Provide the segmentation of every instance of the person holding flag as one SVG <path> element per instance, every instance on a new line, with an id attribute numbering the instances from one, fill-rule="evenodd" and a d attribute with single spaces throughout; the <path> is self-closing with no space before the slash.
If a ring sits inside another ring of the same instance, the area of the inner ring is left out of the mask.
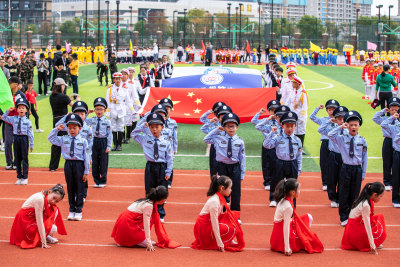
<path id="1" fill-rule="evenodd" d="M 205 66 L 211 66 L 212 61 L 213 57 L 213 54 L 212 49 L 209 42 L 208 44 L 207 42 L 207 46 L 205 54 Z M 204 43 L 203 44 L 204 46 Z"/>

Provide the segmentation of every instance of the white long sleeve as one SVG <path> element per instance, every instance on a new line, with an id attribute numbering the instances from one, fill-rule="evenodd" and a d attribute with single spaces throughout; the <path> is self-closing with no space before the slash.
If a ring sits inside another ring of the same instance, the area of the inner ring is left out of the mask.
<path id="1" fill-rule="evenodd" d="M 200 215 L 203 215 L 210 214 L 210 218 L 214 235 L 216 240 L 219 247 L 224 247 L 224 245 L 222 241 L 220 233 L 218 217 L 222 212 L 223 207 L 220 202 L 219 198 L 217 194 L 215 194 L 208 199 L 201 212 L 200 211 Z"/>
<path id="2" fill-rule="evenodd" d="M 147 244 L 151 244 L 151 228 L 150 230 L 151 222 L 151 217 L 153 210 L 153 204 L 150 202 L 133 202 L 128 208 L 129 211 L 136 213 L 143 214 L 143 223 L 145 235 L 145 239 Z"/>
<path id="3" fill-rule="evenodd" d="M 35 210 L 35 214 L 36 222 L 41 240 L 42 244 L 47 244 L 46 241 L 46 234 L 43 220 L 44 202 L 44 197 L 43 193 L 39 192 L 34 194 L 27 199 L 22 206 L 23 209 L 32 208 L 36 209 Z"/>
<path id="4" fill-rule="evenodd" d="M 370 216 L 371 210 L 370 205 L 369 205 L 367 200 L 365 200 L 365 201 L 358 204 L 355 208 L 351 210 L 349 217 L 353 219 L 362 216 L 362 220 L 363 220 L 366 231 L 371 249 L 375 249 L 376 247 L 375 245 L 371 227 Z"/>
<path id="5" fill-rule="evenodd" d="M 290 233 L 290 226 L 292 219 L 293 209 L 289 202 L 285 199 L 282 199 L 278 204 L 275 211 L 274 220 L 275 222 L 279 222 L 284 221 L 283 226 L 283 235 L 285 247 L 285 252 L 287 252 L 291 251 L 290 244 L 290 237 L 289 239 Z"/>

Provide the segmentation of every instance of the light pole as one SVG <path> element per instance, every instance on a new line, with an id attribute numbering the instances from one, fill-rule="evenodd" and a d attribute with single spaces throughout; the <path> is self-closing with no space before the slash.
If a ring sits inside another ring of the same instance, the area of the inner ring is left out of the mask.
<path id="1" fill-rule="evenodd" d="M 97 39 L 97 45 L 100 46 L 100 0 L 98 0 L 98 24 L 97 37 L 98 41 Z"/>
<path id="2" fill-rule="evenodd" d="M 259 46 L 261 46 L 261 0 L 257 0 L 259 7 L 258 11 L 259 19 L 258 32 Z"/>
<path id="3" fill-rule="evenodd" d="M 241 3 L 239 3 L 239 47 L 241 50 L 241 40 L 242 24 L 242 18 L 241 13 L 242 15 L 242 10 L 243 4 Z"/>
<path id="4" fill-rule="evenodd" d="M 229 37 L 231 37 L 230 16 L 231 7 L 231 3 L 229 3 L 227 4 L 228 16 L 228 45 L 227 45 L 229 50 L 231 42 L 231 38 Z"/>
<path id="5" fill-rule="evenodd" d="M 107 34 L 107 49 L 109 52 L 109 58 L 111 55 L 111 53 L 109 39 L 109 5 L 110 1 L 106 0 L 105 2 L 107 5 L 107 30 L 106 28 Z"/>
<path id="6" fill-rule="evenodd" d="M 130 12 L 130 27 L 132 27 L 132 14 L 133 10 L 132 12 L 133 7 L 131 6 L 129 6 Z"/>
<path id="7" fill-rule="evenodd" d="M 88 16 L 88 0 L 85 0 L 85 48 L 87 48 L 88 40 L 88 20 L 87 22 Z"/>
<path id="8" fill-rule="evenodd" d="M 187 9 L 184 9 L 184 28 L 183 41 L 184 45 L 185 44 L 186 30 L 186 13 Z"/>
<path id="9" fill-rule="evenodd" d="M 389 28 L 391 28 L 391 10 L 394 6 L 393 5 L 389 5 L 388 9 L 389 7 Z M 390 50 L 391 40 L 391 35 L 389 35 L 388 49 Z"/>
<path id="10" fill-rule="evenodd" d="M 383 6 L 384 5 L 379 5 L 375 7 L 378 8 L 378 26 L 380 22 L 380 10 Z M 378 31 L 378 49 L 380 52 L 380 35 Z"/>
<path id="11" fill-rule="evenodd" d="M 273 22 L 274 16 L 274 0 L 272 0 L 272 3 L 271 8 L 272 6 L 271 10 L 272 8 L 271 17 L 271 24 L 270 39 L 270 48 L 273 49 L 273 33 L 274 29 L 273 31 L 274 20 Z"/>
<path id="12" fill-rule="evenodd" d="M 179 11 L 175 10 L 173 12 L 173 22 L 172 20 L 173 27 L 172 38 L 173 44 L 174 49 L 175 47 L 175 13 L 179 13 L 177 12 Z"/>
<path id="13" fill-rule="evenodd" d="M 355 50 L 357 50 L 358 46 L 358 21 L 360 9 L 358 9 L 360 8 L 356 9 L 356 46 Z"/>
<path id="14" fill-rule="evenodd" d="M 116 1 L 117 7 L 117 20 L 116 24 L 117 22 L 116 38 L 116 49 L 118 52 L 119 46 L 119 10 L 120 0 L 118 0 Z"/>

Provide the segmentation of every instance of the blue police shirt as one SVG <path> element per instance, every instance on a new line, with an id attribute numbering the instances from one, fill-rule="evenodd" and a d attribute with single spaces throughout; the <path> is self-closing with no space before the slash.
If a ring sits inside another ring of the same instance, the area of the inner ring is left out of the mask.
<path id="1" fill-rule="evenodd" d="M 391 116 L 392 117 L 387 117 L 381 124 L 382 129 L 388 134 L 388 137 L 393 139 L 393 142 L 392 145 L 394 150 L 399 151 L 400 151 L 400 147 L 398 141 L 398 140 L 395 141 L 394 139 L 397 139 L 397 136 L 399 132 L 400 134 L 400 122 L 395 118 Z"/>
<path id="2" fill-rule="evenodd" d="M 241 175 L 241 179 L 243 180 L 245 175 L 246 167 L 245 147 L 242 139 L 235 134 L 233 137 L 229 136 L 225 131 L 221 131 L 217 128 L 214 129 L 204 137 L 204 142 L 208 144 L 214 144 L 216 152 L 216 161 L 225 163 L 226 164 L 231 164 L 240 163 Z M 230 159 L 227 155 L 228 151 L 228 142 L 231 137 L 232 151 L 232 156 Z"/>
<path id="3" fill-rule="evenodd" d="M 7 116 L 9 115 L 9 111 L 7 110 L 1 117 L 2 120 L 12 125 L 13 127 L 13 134 L 16 135 L 21 135 L 28 136 L 29 144 L 30 142 L 30 148 L 34 148 L 34 135 L 31 121 L 25 116 L 21 117 L 19 115 L 11 116 Z M 18 125 L 20 120 L 21 120 L 20 127 L 20 132 L 18 132 Z"/>
<path id="4" fill-rule="evenodd" d="M 318 117 L 316 116 L 320 109 L 317 106 L 310 116 L 310 120 L 317 124 L 321 126 L 321 125 L 327 121 L 330 121 L 330 117 Z M 320 131 L 321 135 L 320 141 L 321 140 L 329 140 L 329 139 L 324 133 L 323 135 Z"/>
<path id="5" fill-rule="evenodd" d="M 277 158 L 284 161 L 289 161 L 296 160 L 298 165 L 298 174 L 302 173 L 301 172 L 302 166 L 302 145 L 301 141 L 298 137 L 293 134 L 289 136 L 284 132 L 280 135 L 272 132 L 266 135 L 263 144 L 264 148 L 271 149 L 275 148 Z M 293 158 L 290 157 L 289 142 L 289 137 L 292 141 L 293 153 Z"/>
<path id="6" fill-rule="evenodd" d="M 100 121 L 98 121 L 99 117 L 95 117 L 87 118 L 85 121 L 86 124 L 92 127 L 92 133 L 94 137 L 99 138 L 107 138 L 107 150 L 110 150 L 112 145 L 113 139 L 113 137 L 111 129 L 111 124 L 110 120 L 106 118 L 106 116 L 102 115 L 104 116 L 100 117 Z M 100 122 L 99 130 L 100 131 L 96 132 L 98 122 L 99 124 Z"/>
<path id="7" fill-rule="evenodd" d="M 65 160 L 74 160 L 83 161 L 85 167 L 84 174 L 89 174 L 90 162 L 90 156 L 88 144 L 87 140 L 79 134 L 73 138 L 73 137 L 69 135 L 61 136 L 57 136 L 59 131 L 56 127 L 49 133 L 48 139 L 52 145 L 61 146 L 61 151 L 62 155 Z M 74 152 L 72 156 L 70 155 L 71 147 L 71 143 L 74 138 Z"/>
<path id="8" fill-rule="evenodd" d="M 332 123 L 330 120 L 326 120 L 328 121 L 323 122 L 319 128 L 318 127 L 318 132 L 322 135 L 323 135 L 327 136 L 329 132 L 333 129 L 338 126 L 336 123 Z M 338 148 L 336 143 L 332 142 L 329 142 L 328 149 L 333 152 L 338 153 L 340 153 L 339 148 Z M 342 129 L 340 132 L 340 134 L 345 134 L 343 133 L 349 134 L 348 130 L 346 129 Z"/>
<path id="9" fill-rule="evenodd" d="M 393 138 L 388 127 L 382 127 L 381 123 L 382 124 L 387 118 L 391 118 L 385 116 L 387 112 L 386 111 L 385 109 L 382 110 L 375 113 L 372 119 L 375 123 L 381 126 L 382 128 L 383 137 Z M 398 120 L 394 120 L 391 122 L 393 126 L 394 125 L 399 124 L 399 122 Z"/>
<path id="10" fill-rule="evenodd" d="M 332 129 L 328 134 L 330 141 L 335 142 L 339 150 L 342 157 L 343 163 L 349 165 L 362 165 L 362 177 L 365 178 L 367 168 L 368 156 L 366 139 L 362 137 L 357 133 L 354 137 L 347 133 L 340 134 L 342 128 L 338 126 Z M 354 138 L 353 142 L 354 144 L 354 156 L 350 158 L 350 143 L 352 138 Z"/>
<path id="11" fill-rule="evenodd" d="M 173 150 L 176 154 L 178 147 L 178 142 L 177 138 L 178 128 L 177 122 L 173 119 L 169 117 L 168 117 L 165 123 L 165 128 L 167 128 L 171 131 L 172 135 L 173 145 L 172 143 L 173 149 Z"/>
<path id="12" fill-rule="evenodd" d="M 167 139 L 162 135 L 158 138 L 157 142 L 159 155 L 158 159 L 154 159 L 154 146 L 156 139 L 152 134 L 148 134 L 150 129 L 143 124 L 137 125 L 135 129 L 131 132 L 131 138 L 133 139 L 142 146 L 145 157 L 147 161 L 161 163 L 167 163 L 167 167 L 165 172 L 167 176 L 170 176 L 173 168 L 173 155 L 172 146 L 169 139 Z"/>

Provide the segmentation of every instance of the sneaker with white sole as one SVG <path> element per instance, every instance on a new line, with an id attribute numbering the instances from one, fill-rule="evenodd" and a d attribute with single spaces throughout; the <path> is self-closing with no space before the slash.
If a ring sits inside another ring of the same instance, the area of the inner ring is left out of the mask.
<path id="1" fill-rule="evenodd" d="M 28 179 L 20 179 L 20 185 L 27 185 L 28 183 Z"/>
<path id="2" fill-rule="evenodd" d="M 267 191 L 271 190 L 270 189 L 270 185 L 267 185 L 263 188 Z"/>
<path id="3" fill-rule="evenodd" d="M 385 186 L 385 191 L 391 191 L 391 186 Z"/>
<path id="4" fill-rule="evenodd" d="M 98 186 L 99 188 L 103 188 L 107 185 L 105 184 L 99 184 Z"/>
<path id="5" fill-rule="evenodd" d="M 58 242 L 58 239 L 53 237 L 49 235 L 46 237 L 46 239 L 47 243 L 52 244 L 54 244 Z"/>
<path id="6" fill-rule="evenodd" d="M 4 168 L 7 170 L 13 170 L 13 166 L 12 165 L 8 165 Z"/>
<path id="7" fill-rule="evenodd" d="M 38 133 L 41 133 L 45 131 L 43 130 L 39 128 L 40 129 L 36 129 L 37 134 Z"/>
<path id="8" fill-rule="evenodd" d="M 75 213 L 74 220 L 77 221 L 81 221 L 82 219 L 82 212 L 80 213 Z"/>
<path id="9" fill-rule="evenodd" d="M 327 191 L 327 186 L 325 184 L 322 188 L 323 191 Z"/>
<path id="10" fill-rule="evenodd" d="M 160 218 L 161 223 L 163 223 L 164 225 L 165 221 L 164 218 Z"/>
<path id="11" fill-rule="evenodd" d="M 276 207 L 277 206 L 277 202 L 275 201 L 271 201 L 269 205 L 269 207 Z"/>
<path id="12" fill-rule="evenodd" d="M 331 208 L 338 208 L 339 207 L 339 203 L 335 202 L 336 201 L 331 201 L 331 205 L 330 203 Z"/>
<path id="13" fill-rule="evenodd" d="M 17 166 L 13 164 L 12 167 L 13 170 L 16 170 L 17 168 Z"/>
<path id="14" fill-rule="evenodd" d="M 17 179 L 17 182 L 16 180 L 15 185 L 21 185 L 21 180 L 23 179 Z"/>
<path id="15" fill-rule="evenodd" d="M 67 220 L 74 220 L 75 216 L 75 213 L 73 212 L 69 212 L 69 214 L 67 218 Z"/>
<path id="16" fill-rule="evenodd" d="M 168 189 L 171 189 L 172 186 L 170 185 L 168 185 Z"/>
<path id="17" fill-rule="evenodd" d="M 98 184 L 94 184 L 93 187 L 95 188 L 99 188 L 101 186 Z"/>
<path id="18" fill-rule="evenodd" d="M 393 203 L 393 207 L 396 208 L 400 208 L 400 204 L 398 203 Z"/>
<path id="19" fill-rule="evenodd" d="M 346 220 L 341 222 L 341 226 L 345 227 L 347 225 L 348 221 L 349 220 Z"/>

